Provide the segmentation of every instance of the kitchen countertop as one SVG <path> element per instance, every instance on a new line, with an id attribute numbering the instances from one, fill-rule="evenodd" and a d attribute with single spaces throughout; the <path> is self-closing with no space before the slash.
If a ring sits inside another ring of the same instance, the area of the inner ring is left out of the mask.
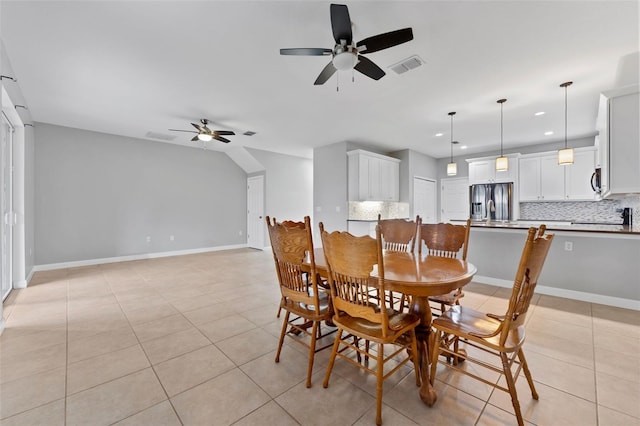
<path id="1" fill-rule="evenodd" d="M 533 226 L 538 226 L 544 223 L 548 230 L 568 231 L 579 232 L 609 233 L 616 234 L 635 234 L 640 235 L 640 224 L 633 225 L 599 224 L 595 223 L 591 224 L 580 223 L 576 223 L 565 221 L 526 221 L 512 221 L 508 222 L 496 221 L 486 222 L 488 221 L 472 221 L 470 226 L 481 228 L 519 229 L 527 229 Z M 451 221 L 454 222 L 465 222 L 463 221 Z"/>

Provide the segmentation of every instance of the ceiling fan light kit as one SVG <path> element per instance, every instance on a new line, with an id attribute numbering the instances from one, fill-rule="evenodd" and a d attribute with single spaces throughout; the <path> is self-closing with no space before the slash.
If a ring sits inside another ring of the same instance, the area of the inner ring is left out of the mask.
<path id="1" fill-rule="evenodd" d="M 567 143 L 567 90 L 568 86 L 573 84 L 572 80 L 567 82 L 563 83 L 559 86 L 565 88 L 565 98 L 564 96 L 565 104 L 565 128 L 564 145 L 564 149 L 560 149 L 558 152 L 558 165 L 572 165 L 574 162 L 574 152 L 572 148 L 568 148 Z"/>
<path id="2" fill-rule="evenodd" d="M 205 142 L 211 141 L 213 139 L 212 135 L 202 133 L 197 135 L 198 140 Z"/>
<path id="3" fill-rule="evenodd" d="M 500 120 L 500 156 L 496 160 L 496 171 L 508 171 L 508 158 L 503 155 L 503 105 L 508 99 L 500 99 L 496 102 L 500 104 L 501 111 Z"/>

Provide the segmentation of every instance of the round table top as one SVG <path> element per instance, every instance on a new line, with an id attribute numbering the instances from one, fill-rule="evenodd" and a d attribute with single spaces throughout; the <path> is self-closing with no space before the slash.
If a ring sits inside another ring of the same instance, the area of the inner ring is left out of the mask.
<path id="1" fill-rule="evenodd" d="M 385 284 L 387 289 L 413 296 L 424 297 L 448 293 L 469 283 L 478 270 L 474 265 L 464 260 L 416 254 L 418 253 L 384 252 Z M 314 250 L 316 267 L 321 274 L 327 269 L 323 249 L 319 248 Z M 377 272 L 375 268 L 371 275 L 377 276 Z"/>

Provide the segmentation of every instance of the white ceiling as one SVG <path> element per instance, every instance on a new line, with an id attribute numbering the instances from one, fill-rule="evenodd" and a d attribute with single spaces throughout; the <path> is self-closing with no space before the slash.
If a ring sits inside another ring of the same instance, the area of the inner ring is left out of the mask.
<path id="1" fill-rule="evenodd" d="M 411 149 L 439 158 L 449 157 L 449 111 L 456 111 L 453 138 L 468 146 L 467 153 L 500 149 L 500 108 L 496 100 L 504 97 L 504 148 L 564 140 L 564 91 L 558 84 L 571 79 L 575 82 L 569 89 L 569 139 L 594 135 L 599 93 L 622 83 L 617 75 L 622 58 L 640 50 L 638 1 L 348 1 L 355 40 L 405 27 L 413 27 L 414 41 L 367 56 L 388 73 L 377 82 L 357 73 L 353 84 L 350 72 L 339 72 L 339 92 L 334 75 L 323 87 L 312 84 L 330 57 L 279 56 L 280 47 L 333 47 L 328 2 L 322 1 L 13 1 L 1 0 L 1 36 L 34 121 L 142 138 L 149 132 L 169 134 L 169 128 L 190 130 L 190 123 L 206 117 L 214 123 L 211 128 L 258 132 L 255 136 L 232 135 L 232 144 L 210 143 L 209 148 L 223 150 L 240 145 L 309 157 L 314 147 L 348 140 L 388 151 Z M 415 54 L 426 64 L 399 76 L 386 67 Z M 174 133 L 176 144 L 195 145 L 186 133 Z"/>

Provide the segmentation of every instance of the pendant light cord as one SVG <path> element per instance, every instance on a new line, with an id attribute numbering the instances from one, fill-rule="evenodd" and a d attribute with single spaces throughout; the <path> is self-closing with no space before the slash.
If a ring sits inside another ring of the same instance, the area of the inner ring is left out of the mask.
<path id="1" fill-rule="evenodd" d="M 568 116 L 567 109 L 568 111 L 567 100 L 567 89 L 568 85 L 565 85 L 565 129 L 565 133 L 564 137 L 565 141 L 565 149 L 567 149 L 567 124 Z"/>
<path id="2" fill-rule="evenodd" d="M 450 123 L 450 153 L 451 151 L 450 158 L 450 162 L 453 163 L 453 116 L 457 113 L 455 112 L 451 112 L 447 114 L 450 115 L 451 118 Z"/>
<path id="3" fill-rule="evenodd" d="M 501 108 L 501 113 L 500 118 L 501 116 L 500 125 L 501 145 L 501 147 L 500 157 L 503 157 L 503 104 L 508 100 L 506 99 L 500 99 L 496 102 L 499 103 Z"/>

